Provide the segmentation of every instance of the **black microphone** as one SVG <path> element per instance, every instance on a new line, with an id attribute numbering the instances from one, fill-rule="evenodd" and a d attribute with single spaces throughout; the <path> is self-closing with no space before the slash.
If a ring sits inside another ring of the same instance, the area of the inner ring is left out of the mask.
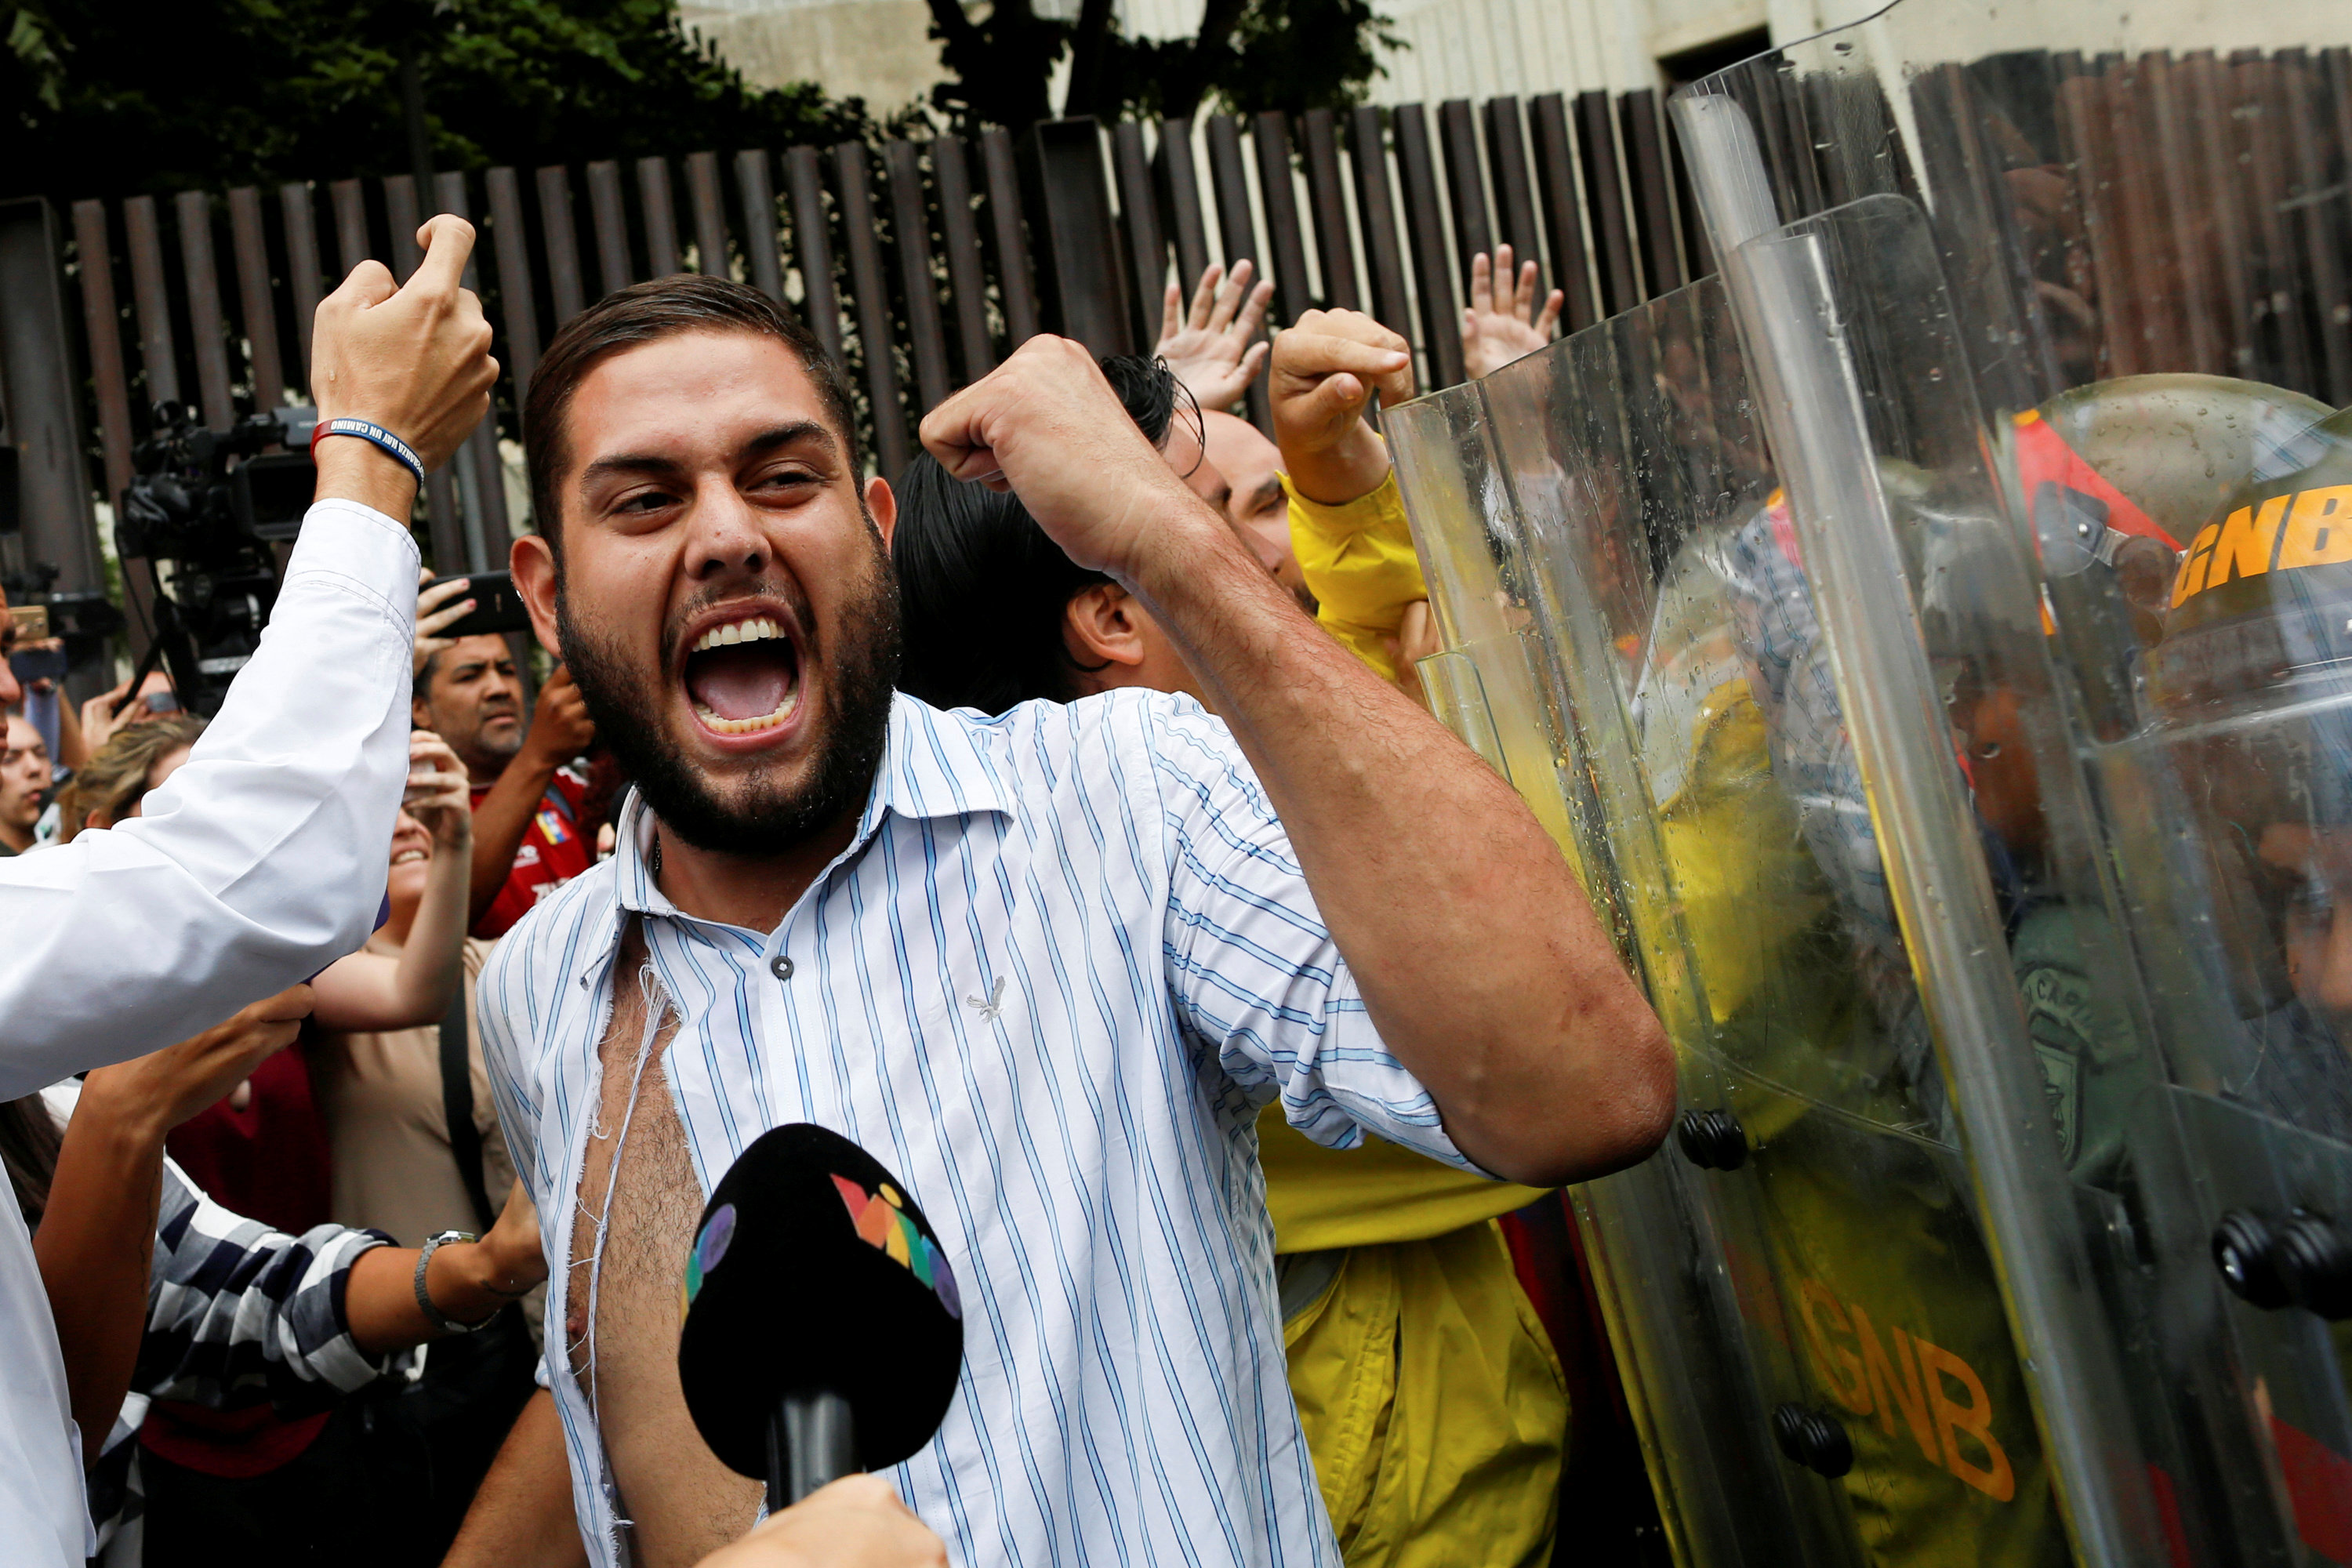
<path id="1" fill-rule="evenodd" d="M 932 1439 L 954 1397 L 962 1363 L 961 1306 L 955 1276 L 930 1225 L 900 1184 L 858 1145 L 823 1127 L 801 1122 L 772 1129 L 747 1148 L 712 1191 L 687 1263 L 678 1365 L 685 1398 L 697 1428 L 718 1458 L 739 1473 L 765 1481 L 772 1513 L 845 1474 L 882 1469 L 906 1460 Z"/>

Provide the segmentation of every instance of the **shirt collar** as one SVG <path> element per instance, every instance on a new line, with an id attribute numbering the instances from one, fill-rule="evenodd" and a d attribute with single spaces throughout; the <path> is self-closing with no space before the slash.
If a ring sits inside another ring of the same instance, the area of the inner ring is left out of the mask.
<path id="1" fill-rule="evenodd" d="M 972 725 L 964 719 L 940 711 L 903 693 L 895 693 L 888 719 L 883 754 L 851 843 L 841 859 L 850 858 L 880 827 L 887 813 L 916 819 L 955 817 L 990 812 L 1008 814 L 1011 809 L 998 774 L 975 741 Z M 649 858 L 654 841 L 654 818 L 641 794 L 632 790 L 615 830 L 614 934 L 629 913 L 683 918 L 655 883 Z"/>

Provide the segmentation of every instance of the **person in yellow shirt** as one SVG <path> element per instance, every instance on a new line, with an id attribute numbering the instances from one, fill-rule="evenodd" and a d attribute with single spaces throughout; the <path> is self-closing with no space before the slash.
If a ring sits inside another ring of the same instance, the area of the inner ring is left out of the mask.
<path id="1" fill-rule="evenodd" d="M 1339 1152 L 1318 1146 L 1273 1116 L 1258 1125 L 1292 1382 L 1328 1509 L 1350 1568 L 1544 1563 L 1550 1556 L 1570 1415 L 1559 1359 L 1518 1279 L 1497 1219 L 1543 1194 L 1465 1174 L 1387 1144 Z M 1179 470 L 1251 541 L 1270 571 L 1315 611 L 1318 623 L 1382 677 L 1420 696 L 1413 658 L 1435 649 L 1425 585 L 1385 446 L 1366 418 L 1374 389 L 1391 406 L 1413 395 L 1406 342 L 1355 311 L 1307 312 L 1274 341 L 1269 384 L 1277 444 L 1223 408 L 1241 395 L 1256 367 L 1238 289 L 1213 301 L 1214 275 L 1203 279 L 1190 323 L 1177 322 L 1173 296 L 1160 351 L 1201 402 L 1203 462 Z M 1476 311 L 1465 321 L 1465 342 L 1506 335 Z"/>

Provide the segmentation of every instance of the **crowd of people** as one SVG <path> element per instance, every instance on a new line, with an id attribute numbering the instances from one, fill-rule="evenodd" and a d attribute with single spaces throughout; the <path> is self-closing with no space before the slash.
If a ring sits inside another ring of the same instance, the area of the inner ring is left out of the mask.
<path id="1" fill-rule="evenodd" d="M 844 374 L 788 311 L 726 279 L 680 276 L 617 291 L 568 324 L 536 368 L 523 425 L 536 524 L 511 561 L 545 663 L 520 635 L 454 636 L 471 584 L 421 571 L 407 524 L 421 472 L 479 421 L 493 370 L 478 306 L 459 285 L 471 230 L 440 217 L 406 286 L 367 263 L 320 308 L 314 372 L 320 417 L 395 433 L 318 443 L 319 489 L 263 645 L 209 723 L 157 679 L 72 706 L 0 673 L 0 899 L 12 935 L 0 1149 L 26 1226 L 0 1233 L 1 1520 L 31 1563 L 866 1563 L 1127 1561 L 1539 1563 L 1549 1559 L 1570 1425 L 1563 1320 L 1512 1224 L 1558 1186 L 1643 1158 L 1662 1136 L 1673 1092 L 1664 1040 L 1556 848 L 1508 788 L 1426 713 L 1414 668 L 1435 635 L 1377 414 L 1414 393 L 1411 345 L 1363 315 L 1311 311 L 1267 342 L 1248 262 L 1170 292 L 1155 354 L 1102 361 L 1044 337 L 931 413 L 900 482 L 867 478 Z M 928 1205 L 961 1285 L 967 1366 L 940 1435 L 887 1480 L 851 1479 L 761 1522 L 761 1486 L 723 1468 L 693 1430 L 677 1375 L 680 1281 L 706 1193 L 752 1137 L 787 1121 L 818 1121 L 874 1150 Z M 1462 339 L 1474 374 L 1542 345 L 1559 312 L 1505 250 L 1478 262 Z M 1264 374 L 1272 434 L 1230 412 Z"/>

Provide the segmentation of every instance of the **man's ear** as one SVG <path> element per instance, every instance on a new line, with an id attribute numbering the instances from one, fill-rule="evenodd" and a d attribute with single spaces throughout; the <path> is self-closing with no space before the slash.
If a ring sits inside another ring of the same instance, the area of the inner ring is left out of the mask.
<path id="1" fill-rule="evenodd" d="M 551 548 L 543 537 L 533 533 L 515 539 L 510 547 L 509 567 L 512 580 L 529 612 L 538 641 L 559 663 L 563 658 L 556 626 L 556 570 Z"/>
<path id="2" fill-rule="evenodd" d="M 874 520 L 886 552 L 889 549 L 894 536 L 897 510 L 896 497 L 887 481 L 877 475 L 866 481 L 864 493 L 867 509 Z"/>
<path id="3" fill-rule="evenodd" d="M 433 714 L 429 702 L 423 696 L 413 696 L 411 709 L 413 729 L 434 730 Z"/>
<path id="4" fill-rule="evenodd" d="M 1077 682 L 1089 690 L 1129 684 L 1148 652 L 1138 620 L 1138 608 L 1129 592 L 1115 583 L 1092 585 L 1072 596 L 1066 605 L 1064 617 L 1065 645 L 1078 668 Z"/>

